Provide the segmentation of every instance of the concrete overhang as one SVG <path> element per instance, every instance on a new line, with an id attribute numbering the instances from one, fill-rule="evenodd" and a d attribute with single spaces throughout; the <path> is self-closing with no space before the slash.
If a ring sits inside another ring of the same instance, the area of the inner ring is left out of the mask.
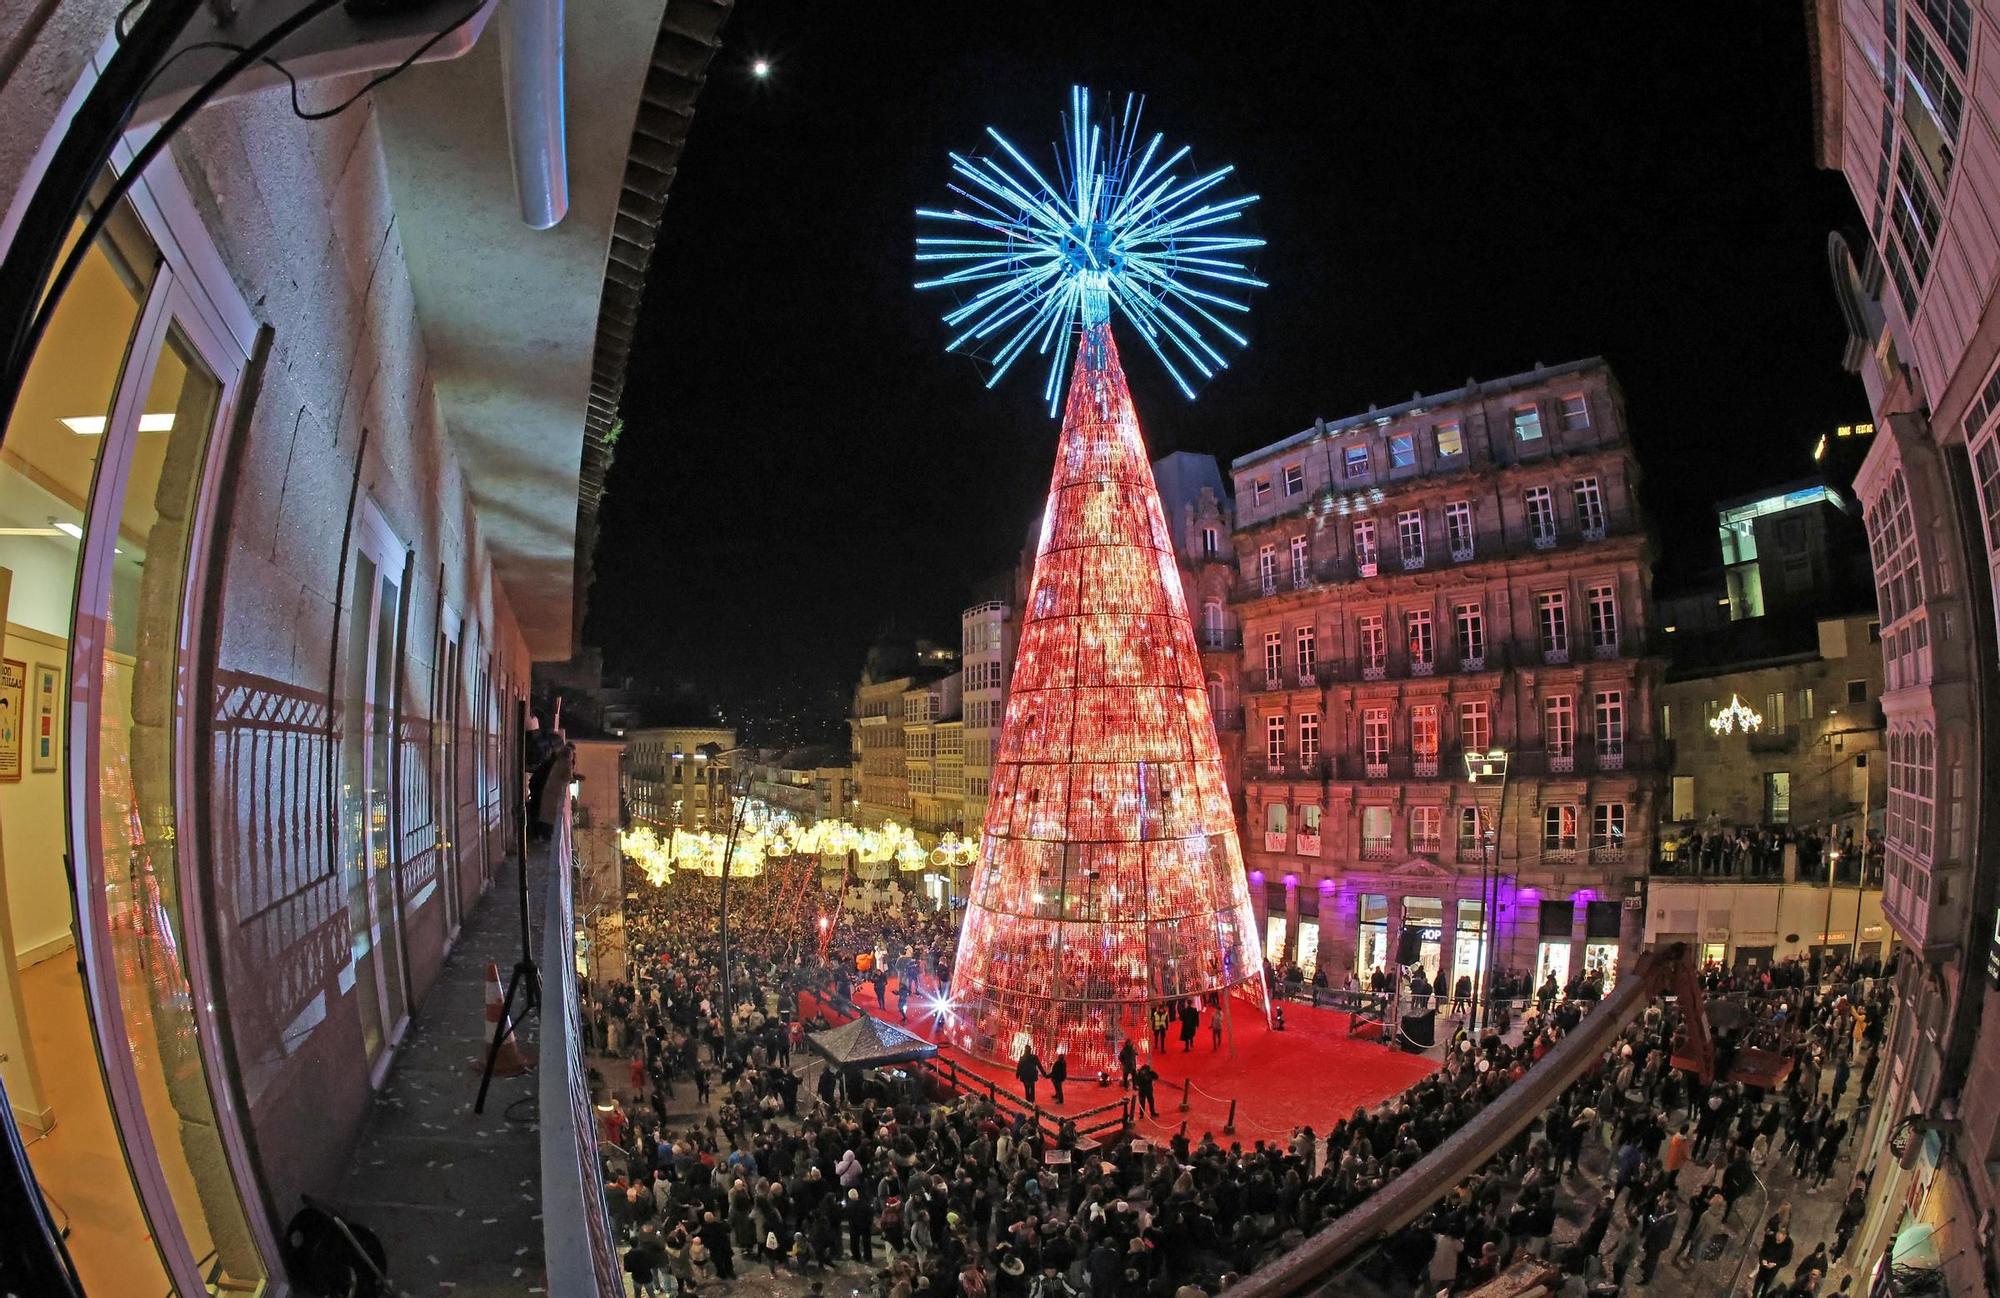
<path id="1" fill-rule="evenodd" d="M 668 14 L 668 0 L 571 0 L 565 26 L 569 211 L 556 227 L 540 232 L 523 223 L 515 191 L 501 69 L 506 6 L 483 40 L 463 58 L 414 70 L 379 89 L 376 100 L 396 215 L 437 395 L 495 570 L 534 659 L 561 660 L 572 654 L 577 620 L 579 485 L 585 466 L 585 432 L 594 394 L 601 391 L 600 318 L 641 107 Z M 672 8 L 715 15 L 711 33 L 729 7 L 709 0 L 672 0 Z"/>

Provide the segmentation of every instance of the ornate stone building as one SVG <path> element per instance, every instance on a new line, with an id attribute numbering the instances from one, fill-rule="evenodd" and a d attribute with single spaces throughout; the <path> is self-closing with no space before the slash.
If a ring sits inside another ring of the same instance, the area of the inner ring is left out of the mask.
<path id="1" fill-rule="evenodd" d="M 1236 663 L 1243 716 L 1241 778 L 1245 855 L 1269 953 L 1327 967 L 1332 981 L 1393 963 L 1403 930 L 1432 978 L 1477 974 L 1490 904 L 1496 920 L 1493 966 L 1567 975 L 1629 956 L 1639 937 L 1634 896 L 1650 853 L 1663 766 L 1653 724 L 1660 663 L 1650 656 L 1649 556 L 1621 395 L 1606 364 L 1593 358 L 1481 383 L 1313 427 L 1234 461 L 1236 581 L 1227 616 L 1242 629 Z M 1470 784 L 1465 751 L 1507 750 L 1509 779 Z M 1489 846 L 1497 847 L 1495 902 L 1482 901 Z"/>

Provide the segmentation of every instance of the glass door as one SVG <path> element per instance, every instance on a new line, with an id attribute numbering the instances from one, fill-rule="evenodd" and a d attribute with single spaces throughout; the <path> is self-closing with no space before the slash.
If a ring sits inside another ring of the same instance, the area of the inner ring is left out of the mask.
<path id="1" fill-rule="evenodd" d="M 436 738 L 433 808 L 437 823 L 437 840 L 445 897 L 446 933 L 456 933 L 461 922 L 462 898 L 457 833 L 459 823 L 458 728 L 461 718 L 461 624 L 458 615 L 448 607 L 441 609 L 439 648 L 433 667 L 437 677 L 432 714 Z"/>
<path id="2" fill-rule="evenodd" d="M 373 502 L 364 500 L 356 524 L 356 548 L 351 560 L 344 644 L 341 717 L 343 871 L 350 923 L 352 985 L 358 992 L 364 1051 L 384 1071 L 388 1052 L 400 1038 L 408 1013 L 391 783 L 395 747 L 403 602 L 404 551 Z"/>
<path id="3" fill-rule="evenodd" d="M 163 266 L 132 334 L 128 359 L 107 418 L 90 423 L 102 446 L 82 529 L 69 657 L 67 818 L 76 861 L 77 936 L 88 983 L 89 1007 L 115 1120 L 175 1293 L 263 1291 L 269 1240 L 254 1229 L 238 1188 L 244 1154 L 233 1123 L 225 1126 L 209 1079 L 221 1065 L 206 987 L 200 870 L 182 870 L 193 762 L 184 742 L 193 669 L 192 603 L 202 583 L 203 528 L 212 435 L 228 414 L 240 358 Z"/>

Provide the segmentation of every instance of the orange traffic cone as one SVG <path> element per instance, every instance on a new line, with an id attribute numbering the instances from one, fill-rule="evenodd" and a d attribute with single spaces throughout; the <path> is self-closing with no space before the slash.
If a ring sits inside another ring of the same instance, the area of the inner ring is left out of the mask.
<path id="1" fill-rule="evenodd" d="M 492 1071 L 495 1076 L 519 1076 L 533 1069 L 535 1060 L 518 1046 L 511 1019 L 505 1011 L 505 991 L 501 982 L 496 962 L 489 961 L 486 969 L 487 991 L 484 1010 L 486 1050 L 470 1063 L 476 1069 L 482 1069 L 498 1033 L 501 1043 Z"/>

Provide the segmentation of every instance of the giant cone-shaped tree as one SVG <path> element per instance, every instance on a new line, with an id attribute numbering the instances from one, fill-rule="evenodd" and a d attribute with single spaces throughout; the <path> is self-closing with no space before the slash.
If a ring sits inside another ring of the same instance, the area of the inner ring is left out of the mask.
<path id="1" fill-rule="evenodd" d="M 1074 1076 L 1111 1068 L 1126 1036 L 1145 1054 L 1151 1044 L 1146 1022 L 1153 1004 L 1216 994 L 1259 977 L 1261 961 L 1228 791 L 1193 630 L 1163 509 L 1107 322 L 1088 327 L 1071 378 L 1055 466 L 951 988 L 950 1034 L 955 1044 L 984 1057 L 1016 1059 L 1030 1043 L 1046 1066 L 1061 1047 Z"/>

